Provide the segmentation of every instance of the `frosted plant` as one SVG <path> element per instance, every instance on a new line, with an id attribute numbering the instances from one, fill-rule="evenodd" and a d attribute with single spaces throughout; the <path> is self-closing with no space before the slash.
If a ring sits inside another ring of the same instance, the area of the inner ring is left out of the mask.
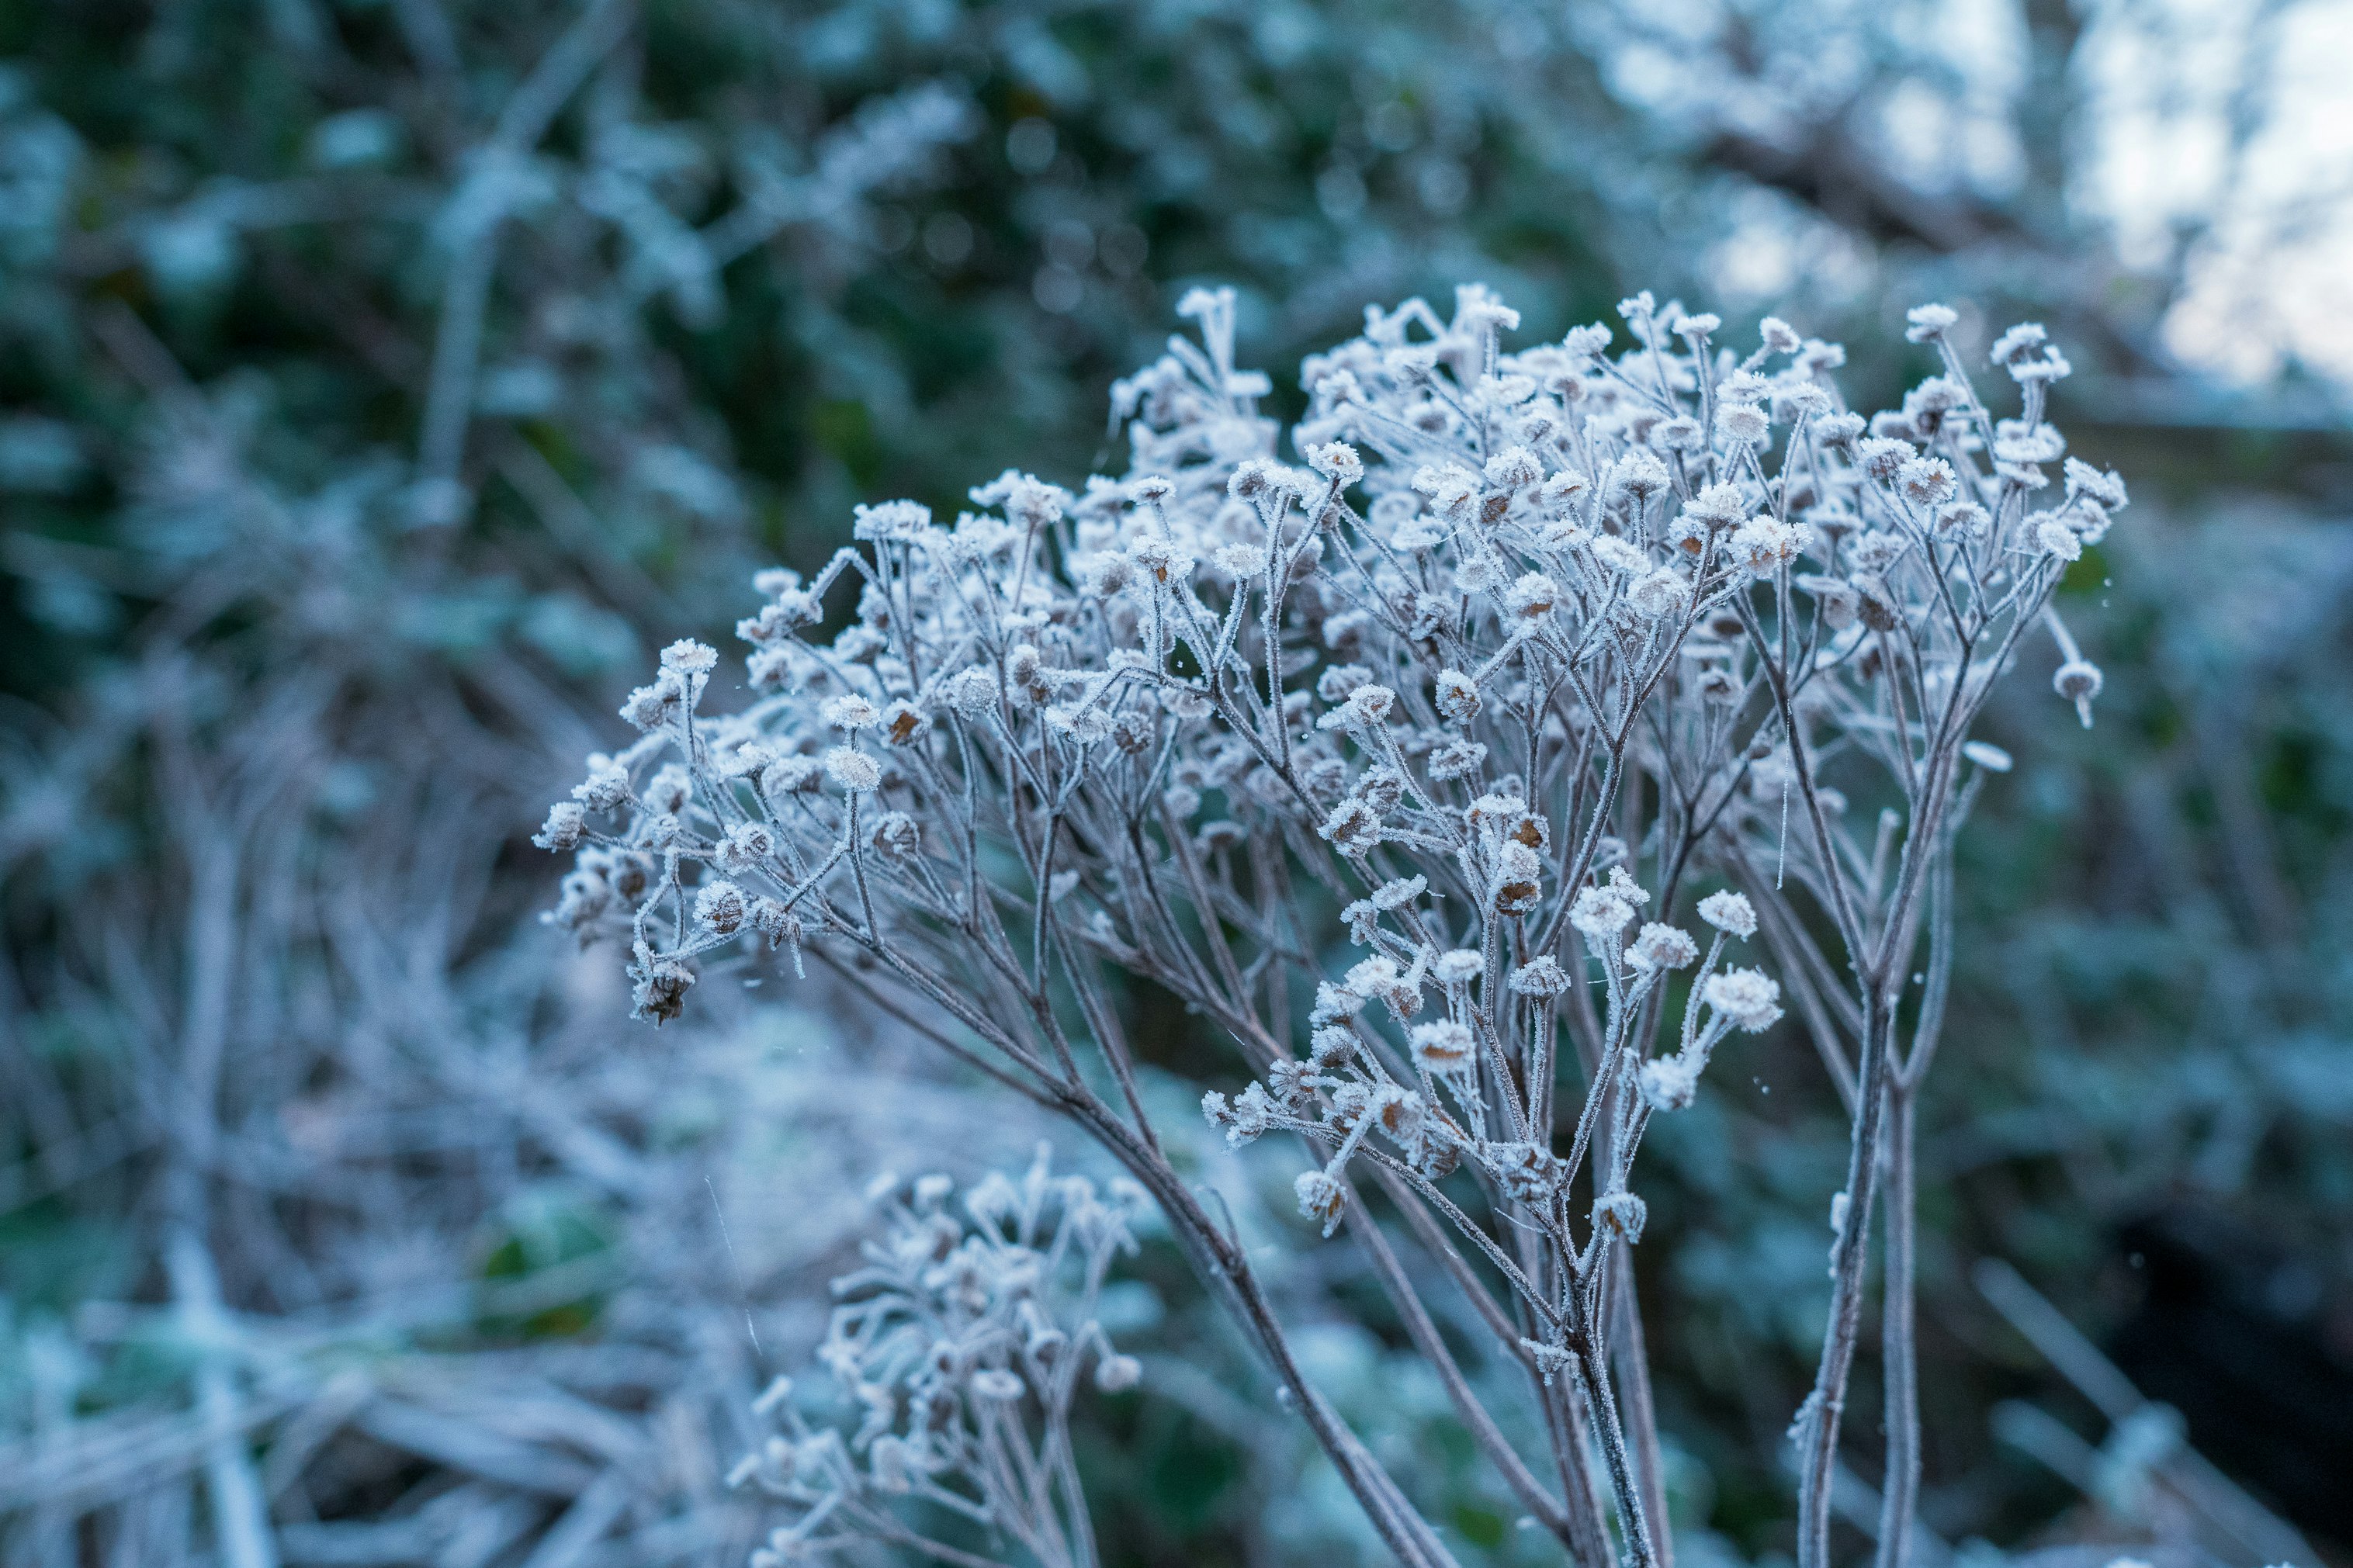
<path id="1" fill-rule="evenodd" d="M 1909 1397 L 1909 1100 L 1933 1048 L 1949 963 L 1950 837 L 1983 771 L 2001 761 L 1968 731 L 2064 571 L 2125 500 L 2115 478 L 2071 461 L 2055 494 L 2044 468 L 2064 454 L 2043 405 L 2066 362 L 2030 326 L 1995 345 L 2023 406 L 1998 423 L 1971 388 L 1939 306 L 1912 315 L 1946 370 L 1872 419 L 1846 408 L 1831 377 L 1843 353 L 1768 318 L 1745 357 L 1716 343 L 1720 322 L 1640 295 L 1620 307 L 1632 344 L 1600 324 L 1507 354 L 1515 311 L 1470 286 L 1449 320 L 1413 300 L 1303 369 L 1309 407 L 1281 462 L 1265 377 L 1235 365 L 1232 295 L 1195 290 L 1179 307 L 1201 330 L 1113 391 L 1132 446 L 1130 473 L 1070 491 L 1008 469 L 948 526 L 912 501 L 860 508 L 856 537 L 816 579 L 763 574 L 742 709 L 705 713 L 716 651 L 680 641 L 622 711 L 642 735 L 552 810 L 539 842 L 577 855 L 553 923 L 627 939 L 639 1016 L 677 1017 L 705 969 L 815 956 L 961 1060 L 1074 1119 L 1125 1164 L 1240 1321 L 1388 1544 L 1409 1564 L 1451 1561 L 1412 1502 L 1303 1374 L 1253 1262 L 1166 1158 L 1143 1100 L 1109 976 L 1117 971 L 1175 994 L 1235 1042 L 1247 1080 L 1202 1102 L 1237 1144 L 1280 1131 L 1310 1151 L 1296 1187 L 1302 1215 L 1327 1237 L 1345 1225 L 1481 1451 L 1531 1518 L 1582 1563 L 1669 1561 L 1662 1460 L 1628 1254 L 1645 1229 L 1633 1162 L 1651 1118 L 1689 1104 L 1732 1034 L 1771 1027 L 1789 995 L 1854 1110 L 1850 1174 L 1833 1212 L 1832 1298 L 1817 1389 L 1799 1418 L 1803 1559 L 1820 1564 L 1879 1168 L 1893 1170 L 1889 1552 L 1900 1562 L 1918 1444 Z M 1419 1294 L 1459 1289 L 1498 1354 L 1519 1365 L 1549 1454 L 1532 1465 L 1475 1394 Z M 2057 687 L 2087 713 L 2099 679 L 2050 620 L 2068 656 Z M 855 583 L 854 619 L 828 639 L 813 635 L 836 588 Z M 1894 1023 L 1915 969 L 1928 976 L 1904 1054 Z M 1862 828 L 1841 789 L 1884 806 Z M 1778 974 L 1733 962 L 1755 940 Z"/>
<path id="2" fill-rule="evenodd" d="M 879 1183 L 875 1196 L 889 1198 L 882 1237 L 862 1245 L 869 1267 L 832 1281 L 839 1305 L 818 1356 L 860 1417 L 853 1431 L 809 1422 L 794 1401 L 791 1380 L 778 1378 L 754 1405 L 783 1429 L 734 1468 L 730 1484 L 754 1486 L 797 1510 L 752 1559 L 756 1568 L 819 1558 L 861 1539 L 898 1544 L 953 1564 L 995 1561 L 925 1534 L 919 1521 L 923 1505 L 1017 1542 L 1043 1568 L 1078 1568 L 1099 1561 L 1073 1454 L 1069 1415 L 1083 1379 L 1107 1394 L 1135 1386 L 1142 1373 L 1138 1361 L 1113 1349 L 1095 1312 L 1113 1256 L 1134 1247 L 1128 1226 L 1143 1194 L 1124 1180 L 1102 1195 L 1084 1176 L 1052 1177 L 1045 1145 L 1020 1181 L 992 1173 L 952 1205 L 953 1181 L 943 1174 Z"/>

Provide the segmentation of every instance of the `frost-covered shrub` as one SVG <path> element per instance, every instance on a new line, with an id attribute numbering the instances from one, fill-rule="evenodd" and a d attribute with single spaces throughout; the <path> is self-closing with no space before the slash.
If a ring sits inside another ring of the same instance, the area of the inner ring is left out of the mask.
<path id="1" fill-rule="evenodd" d="M 793 1505 L 794 1515 L 752 1559 L 756 1568 L 810 1559 L 858 1539 L 898 1543 L 953 1562 L 955 1549 L 927 1535 L 931 1519 L 945 1519 L 1017 1542 L 1036 1563 L 1054 1568 L 1098 1562 L 1070 1421 L 1073 1399 L 1088 1389 L 1120 1394 L 1141 1380 L 1141 1363 L 1113 1347 L 1096 1311 L 1113 1259 L 1135 1246 L 1127 1229 L 1143 1193 L 1124 1180 L 1105 1195 L 1083 1176 L 1053 1177 L 1044 1146 L 1018 1181 L 993 1172 L 953 1203 L 950 1177 L 883 1178 L 873 1196 L 890 1199 L 881 1236 L 862 1245 L 868 1267 L 832 1281 L 839 1305 L 818 1354 L 843 1404 L 860 1412 L 853 1431 L 807 1419 L 789 1379 L 777 1379 L 754 1405 L 755 1413 L 776 1415 L 783 1432 L 738 1462 L 729 1479 Z"/>
<path id="2" fill-rule="evenodd" d="M 1620 1324 L 1647 1211 L 1629 1184 L 1650 1118 L 1691 1105 L 1712 1052 L 1781 1019 L 1785 986 L 1854 1112 L 1848 1183 L 1830 1202 L 1833 1301 L 1815 1393 L 1799 1414 L 1804 1557 L 1820 1563 L 1881 1163 L 1890 1168 L 1890 1524 L 1907 1531 L 1918 1419 L 1909 1404 L 1909 1100 L 1934 1049 L 1949 970 L 1951 839 L 1985 772 L 2009 763 L 1969 729 L 2023 637 L 2046 622 L 2070 653 L 2055 685 L 2088 718 L 2100 679 L 2048 611 L 2056 581 L 2126 500 L 2116 478 L 2064 455 L 2045 396 L 2069 365 L 2035 326 L 2013 327 L 1991 352 L 2021 391 L 2019 416 L 1997 421 L 1970 385 L 1941 305 L 1910 316 L 1946 369 L 1871 419 L 1846 408 L 1831 376 L 1843 353 L 1769 318 L 1747 355 L 1715 343 L 1719 321 L 1639 296 L 1620 305 L 1631 345 L 1600 324 L 1507 353 L 1517 313 L 1473 286 L 1447 321 L 1413 300 L 1302 370 L 1309 406 L 1281 462 L 1265 377 L 1236 366 L 1231 294 L 1196 292 L 1181 307 L 1202 331 L 1113 390 L 1133 448 L 1130 473 L 1071 492 L 1008 468 L 950 526 L 905 500 L 859 509 L 854 548 L 814 579 L 764 574 L 742 709 L 705 711 L 718 654 L 681 640 L 621 712 L 642 733 L 552 810 L 538 841 L 577 858 L 551 922 L 628 941 L 638 1016 L 678 1018 L 707 966 L 812 955 L 857 979 L 969 1066 L 1076 1119 L 1130 1169 L 1256 1342 L 1389 1546 L 1409 1563 L 1448 1559 L 1410 1500 L 1301 1374 L 1252 1266 L 1162 1153 L 1105 978 L 1118 970 L 1175 993 L 1232 1037 L 1249 1081 L 1202 1104 L 1236 1143 L 1285 1131 L 1314 1152 L 1295 1184 L 1301 1214 L 1327 1237 L 1345 1223 L 1481 1447 L 1533 1517 L 1586 1562 L 1610 1558 L 1605 1490 L 1632 1563 L 1655 1560 L 1664 1479 L 1647 1376 Z M 1438 1272 L 1468 1295 L 1542 1408 L 1565 1489 L 1542 1483 L 1468 1389 L 1358 1183 L 1377 1184 Z M 857 616 L 828 639 L 806 635 L 849 582 Z M 1761 938 L 1779 973 L 1733 964 L 1725 945 Z M 1327 966 L 1326 941 L 1342 931 L 1365 957 Z M 1908 1049 L 1895 1023 L 1917 984 Z"/>

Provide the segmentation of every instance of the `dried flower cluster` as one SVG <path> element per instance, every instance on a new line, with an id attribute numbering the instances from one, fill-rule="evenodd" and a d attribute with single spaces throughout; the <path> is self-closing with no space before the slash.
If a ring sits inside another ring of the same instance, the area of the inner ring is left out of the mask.
<path id="1" fill-rule="evenodd" d="M 1131 472 L 1071 491 L 1008 469 L 948 526 L 910 501 L 859 509 L 857 538 L 816 580 L 765 574 L 741 710 L 703 712 L 718 655 L 681 641 L 622 712 L 644 735 L 552 811 L 540 842 L 578 854 L 553 921 L 581 935 L 626 931 L 640 1016 L 676 1017 L 706 965 L 784 949 L 839 965 L 962 1059 L 1076 1118 L 1128 1165 L 1252 1335 L 1389 1545 L 1411 1564 L 1451 1560 L 1411 1503 L 1303 1378 L 1244 1255 L 1168 1165 L 1139 1093 L 1106 970 L 1170 990 L 1240 1046 L 1250 1081 L 1204 1108 L 1238 1142 L 1282 1129 L 1315 1152 L 1297 1184 L 1301 1211 L 1327 1235 L 1347 1222 L 1479 1444 L 1529 1512 L 1585 1563 L 1614 1561 L 1609 1513 L 1633 1564 L 1656 1561 L 1664 1489 L 1623 1254 L 1643 1233 L 1630 1166 L 1650 1116 L 1687 1104 L 1726 1034 L 1774 1025 L 1787 990 L 1855 1114 L 1820 1381 L 1799 1422 L 1804 1561 L 1822 1562 L 1839 1415 L 1854 1349 L 1874 1181 L 1933 1045 L 1948 968 L 1950 841 L 1982 770 L 2007 763 L 1968 731 L 2067 567 L 2126 501 L 2119 480 L 2064 456 L 2043 409 L 2065 361 L 2030 326 L 1994 345 L 2023 406 L 1997 421 L 1968 382 L 1943 306 L 1911 316 L 1944 369 L 1873 417 L 1848 410 L 1831 377 L 1843 353 L 1768 318 L 1747 354 L 1719 346 L 1720 321 L 1639 296 L 1620 305 L 1630 346 L 1601 324 L 1506 353 L 1517 313 L 1473 286 L 1447 320 L 1413 300 L 1303 369 L 1309 406 L 1282 462 L 1264 376 L 1235 367 L 1231 294 L 1196 291 L 1179 307 L 1202 331 L 1113 390 L 1133 447 Z M 1527 1371 L 1563 1486 L 1541 1482 L 1470 1392 L 1354 1180 L 1378 1183 L 1418 1246 Z M 2100 678 L 2069 652 L 2056 684 L 2087 715 Z M 1724 963 L 1725 942 L 1760 938 L 1778 975 Z M 830 594 L 854 582 L 855 619 L 820 640 Z M 1903 1053 L 1894 1025 L 1915 972 L 1926 975 Z M 1704 954 L 1676 912 L 1686 908 L 1714 931 Z M 1341 931 L 1363 957 L 1326 963 Z"/>
<path id="2" fill-rule="evenodd" d="M 1128 1228 L 1143 1193 L 1123 1180 L 1103 1194 L 1084 1176 L 1053 1176 L 1044 1145 L 1019 1181 L 993 1173 L 954 1203 L 950 1177 L 883 1178 L 872 1195 L 886 1202 L 882 1237 L 862 1246 L 870 1267 L 833 1281 L 839 1305 L 818 1356 L 860 1419 L 850 1433 L 808 1420 L 795 1402 L 792 1381 L 779 1378 L 754 1405 L 783 1429 L 737 1465 L 730 1479 L 795 1506 L 797 1518 L 772 1532 L 754 1568 L 819 1559 L 857 1540 L 892 1542 L 955 1562 L 986 1562 L 923 1534 L 921 1504 L 1018 1542 L 1042 1568 L 1081 1568 L 1099 1561 L 1073 1455 L 1069 1415 L 1083 1374 L 1105 1394 L 1134 1388 L 1142 1376 L 1138 1361 L 1115 1350 L 1095 1314 L 1113 1257 L 1134 1247 Z"/>

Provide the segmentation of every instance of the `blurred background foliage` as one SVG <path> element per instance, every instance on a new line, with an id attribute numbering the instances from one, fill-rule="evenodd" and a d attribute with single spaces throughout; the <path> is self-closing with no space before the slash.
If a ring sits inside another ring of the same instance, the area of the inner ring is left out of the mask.
<path id="1" fill-rule="evenodd" d="M 653 1037 L 620 1021 L 608 953 L 572 960 L 533 921 L 554 868 L 522 840 L 654 647 L 690 629 L 721 640 L 756 564 L 821 563 L 859 500 L 909 494 L 944 510 L 1008 463 L 1070 483 L 1114 456 L 1105 388 L 1155 352 L 1188 283 L 1239 285 L 1247 356 L 1277 377 L 1378 301 L 1487 280 L 1551 336 L 1641 287 L 1852 342 L 1856 393 L 1888 401 L 1927 369 L 1892 328 L 1921 299 L 1965 304 L 1973 331 L 2043 319 L 2077 363 L 2057 406 L 2081 453 L 2125 468 L 2144 504 L 2070 576 L 2067 615 L 2110 679 L 2088 734 L 2026 669 L 1995 722 L 2021 765 L 1984 800 L 1967 842 L 1965 973 L 1926 1123 L 1927 1523 L 1965 1552 L 2162 1527 L 2171 1427 L 2107 1421 L 1969 1288 L 1977 1259 L 2011 1260 L 2238 1480 L 2345 1561 L 2353 1403 L 2352 536 L 2343 171 L 2342 0 L 1898 0 L 1898 4 L 917 0 L 6 0 L 0 4 L 0 1554 L 8 1563 L 737 1562 L 757 1522 L 716 1489 L 777 1346 L 807 1342 L 877 1166 L 1019 1157 L 1039 1128 L 1002 1107 L 971 1134 L 974 1094 L 818 985 Z M 1772 1556 L 1788 1544 L 1778 1436 L 1804 1386 L 1843 1124 L 1805 1046 L 1784 1030 L 1658 1142 L 1665 1177 L 1641 1262 L 1689 1558 Z M 1331 1562 L 1370 1548 L 1164 1243 L 1136 1266 L 1146 1391 L 1105 1404 L 1092 1482 L 1123 1563 Z M 1521 1561 L 1511 1514 L 1336 1249 L 1305 1250 L 1290 1289 L 1322 1378 L 1409 1475 L 1470 1559 Z M 1203 1144 L 1196 1157 L 1269 1235 L 1293 1233 L 1279 1177 Z M 1222 1058 L 1180 1017 L 1141 1031 L 1173 1094 Z M 221 1473 L 252 1475 L 245 1534 Z"/>

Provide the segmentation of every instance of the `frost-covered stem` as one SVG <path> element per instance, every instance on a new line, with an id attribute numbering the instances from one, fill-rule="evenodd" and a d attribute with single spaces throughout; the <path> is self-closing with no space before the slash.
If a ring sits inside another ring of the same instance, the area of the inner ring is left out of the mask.
<path id="1" fill-rule="evenodd" d="M 1493 1335 L 1499 1347 L 1513 1354 L 1522 1355 L 1521 1341 L 1528 1332 L 1525 1323 L 1515 1325 L 1504 1312 L 1428 1207 L 1410 1199 L 1410 1186 L 1396 1171 L 1377 1164 L 1374 1167 L 1393 1205 L 1409 1226 L 1423 1248 L 1440 1263 Z"/>
<path id="2" fill-rule="evenodd" d="M 1076 1561 L 1089 1568 L 1094 1568 L 1101 1560 L 1071 1445 L 1064 1441 L 1057 1456 L 1056 1465 L 1066 1503 L 1066 1525 L 1072 1542 Z"/>
<path id="3" fill-rule="evenodd" d="M 1821 955 L 1771 888 L 1769 878 L 1761 877 L 1743 848 L 1735 846 L 1729 857 L 1747 886 L 1758 890 L 1753 901 L 1758 912 L 1762 935 L 1780 964 L 1783 982 L 1796 999 L 1809 1036 L 1850 1116 L 1854 1112 L 1856 1091 L 1853 1066 L 1844 1057 L 1844 1039 L 1831 1013 L 1834 1006 L 1852 1005 L 1844 991 L 1812 971 L 1821 965 Z"/>
<path id="4" fill-rule="evenodd" d="M 1091 967 L 1082 968 L 1080 955 L 1059 920 L 1050 912 L 1056 951 L 1088 1027 L 1110 1066 L 1137 1131 L 1156 1155 L 1160 1151 L 1159 1138 L 1144 1104 L 1124 1030 L 1119 1026 L 1115 1013 L 1092 978 Z"/>
<path id="5" fill-rule="evenodd" d="M 1816 1382 L 1796 1425 L 1799 1472 L 1799 1568 L 1829 1568 L 1831 1497 L 1844 1396 L 1859 1338 L 1872 1210 L 1875 1189 L 1894 1017 L 1893 999 L 1879 984 L 1866 988 L 1860 1100 L 1851 1148 L 1846 1188 L 1847 1206 L 1833 1254 L 1833 1289 Z"/>
<path id="6" fill-rule="evenodd" d="M 1915 1179 L 1914 1132 L 1916 1088 L 1894 1074 L 1889 1087 L 1887 1139 L 1888 1201 L 1886 1207 L 1882 1353 L 1885 1388 L 1886 1458 L 1875 1568 L 1907 1568 L 1921 1471 L 1921 1437 L 1915 1340 Z"/>
<path id="7" fill-rule="evenodd" d="M 1947 829 L 1959 744 L 1976 708 L 1964 689 L 1957 689 L 1932 738 L 1917 775 L 1924 787 L 1911 798 L 1912 817 L 1902 859 L 1870 952 L 1849 945 L 1859 976 L 1863 1013 L 1862 1048 L 1843 1219 L 1833 1255 L 1833 1291 L 1816 1384 L 1794 1429 L 1799 1446 L 1799 1568 L 1828 1568 L 1831 1489 L 1843 1401 L 1860 1331 L 1873 1196 L 1882 1163 L 1890 1086 L 1896 1075 L 1894 1037 L 1896 1010 L 1916 939 L 1922 902 L 1947 857 Z"/>
<path id="8" fill-rule="evenodd" d="M 1627 1548 L 1630 1568 L 1655 1568 L 1657 1560 L 1639 1483 L 1632 1471 L 1622 1426 L 1604 1364 L 1589 1338 L 1575 1348 L 1575 1363 L 1588 1410 L 1592 1413 L 1614 1492 Z"/>
<path id="9" fill-rule="evenodd" d="M 920 1534 L 907 1528 L 890 1516 L 877 1511 L 868 1511 L 859 1515 L 879 1537 L 892 1543 L 904 1546 L 951 1568 L 1009 1568 L 1002 1560 L 973 1553 Z"/>
<path id="10" fill-rule="evenodd" d="M 1064 1100 L 1065 1109 L 1103 1142 L 1152 1194 L 1198 1275 L 1226 1298 L 1229 1309 L 1252 1339 L 1382 1539 L 1407 1568 L 1453 1568 L 1455 1561 L 1378 1461 L 1306 1378 L 1240 1243 L 1219 1229 L 1182 1176 L 1093 1095 L 1082 1089 Z"/>
<path id="11" fill-rule="evenodd" d="M 1646 1340 L 1641 1322 L 1632 1255 L 1621 1252 L 1614 1269 L 1613 1293 L 1616 1313 L 1612 1345 L 1628 1435 L 1634 1450 L 1645 1513 L 1652 1530 L 1654 1556 L 1661 1568 L 1673 1568 L 1674 1558 L 1672 1531 L 1668 1515 L 1663 1459 L 1651 1379 Z"/>
<path id="12" fill-rule="evenodd" d="M 1876 1568 L 1906 1568 L 1916 1520 L 1916 1502 L 1922 1466 L 1922 1438 L 1917 1385 L 1916 1295 L 1916 1101 L 1940 1037 L 1954 958 L 1952 846 L 1961 820 L 1966 818 L 1982 774 L 1960 792 L 1944 828 L 1930 874 L 1929 957 L 1926 985 L 1910 1049 L 1889 1079 L 1888 1180 L 1883 1319 L 1885 1394 L 1886 1459 Z"/>
<path id="13" fill-rule="evenodd" d="M 1349 1207 L 1351 1233 L 1358 1238 L 1417 1348 L 1438 1373 L 1457 1415 L 1475 1444 L 1530 1514 L 1574 1552 L 1577 1546 L 1575 1525 L 1562 1501 L 1551 1495 L 1521 1459 L 1464 1377 L 1379 1226 L 1352 1196 Z"/>
<path id="14" fill-rule="evenodd" d="M 1536 1380 L 1536 1393 L 1563 1483 L 1576 1532 L 1570 1550 L 1580 1568 L 1609 1568 L 1616 1559 L 1609 1532 L 1599 1478 L 1594 1473 L 1589 1421 L 1574 1391 L 1563 1380 Z"/>
<path id="15" fill-rule="evenodd" d="M 1814 773 L 1796 713 L 1788 669 L 1772 656 L 1770 645 L 1746 596 L 1736 594 L 1731 602 L 1760 655 L 1760 662 L 1787 742 L 1790 765 L 1802 796 L 1827 889 L 1827 902 L 1850 953 L 1860 959 L 1864 944 L 1862 927 L 1852 904 L 1844 872 L 1816 787 Z"/>

